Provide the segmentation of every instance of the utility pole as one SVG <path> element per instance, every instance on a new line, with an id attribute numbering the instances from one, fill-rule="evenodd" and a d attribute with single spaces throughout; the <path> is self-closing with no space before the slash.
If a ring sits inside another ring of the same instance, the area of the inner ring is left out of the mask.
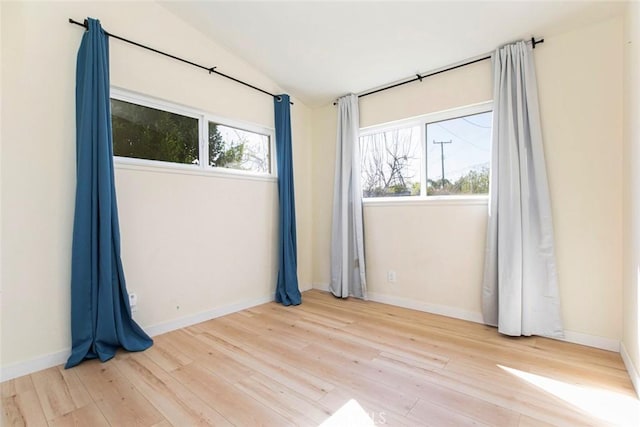
<path id="1" fill-rule="evenodd" d="M 453 140 L 445 141 L 437 141 L 433 140 L 433 144 L 439 144 L 441 147 L 441 168 L 442 174 L 441 189 L 444 189 L 445 178 L 444 165 L 444 149 L 443 151 L 444 144 L 451 144 Z"/>

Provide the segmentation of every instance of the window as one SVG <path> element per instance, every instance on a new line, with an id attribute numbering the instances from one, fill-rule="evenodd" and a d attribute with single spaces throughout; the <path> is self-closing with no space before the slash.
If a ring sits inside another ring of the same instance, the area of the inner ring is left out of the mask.
<path id="1" fill-rule="evenodd" d="M 269 136 L 243 130 L 211 122 L 209 122 L 209 165 L 213 167 L 221 167 L 252 171 L 264 173 L 270 173 L 271 169 L 270 158 L 271 158 L 270 149 Z"/>
<path id="2" fill-rule="evenodd" d="M 481 113 L 426 124 L 427 168 L 427 195 L 472 194 L 487 194 L 489 189 L 489 172 L 491 141 L 492 112 Z"/>
<path id="3" fill-rule="evenodd" d="M 397 125 L 373 128 L 361 131 L 360 141 L 361 155 L 361 178 L 364 197 L 430 196 L 473 195 L 487 194 L 489 189 L 489 177 L 492 113 L 488 104 L 431 115 Z"/>
<path id="4" fill-rule="evenodd" d="M 421 131 L 420 126 L 413 126 L 392 129 L 359 137 L 362 154 L 361 170 L 362 178 L 363 197 L 375 197 L 413 195 L 420 195 L 421 167 L 420 155 L 421 149 Z"/>
<path id="5" fill-rule="evenodd" d="M 118 156 L 178 163 L 193 164 L 199 164 L 199 126 L 198 119 L 135 104 L 115 99 L 111 99 L 113 138 L 113 145 L 114 155 Z"/>
<path id="6" fill-rule="evenodd" d="M 111 107 L 112 111 L 113 147 L 115 156 L 146 161 L 164 162 L 164 166 L 179 165 L 186 165 L 197 170 L 208 170 L 233 169 L 246 173 L 265 175 L 272 175 L 272 131 L 249 125 L 237 125 L 228 121 L 191 109 L 179 107 L 112 89 Z"/>

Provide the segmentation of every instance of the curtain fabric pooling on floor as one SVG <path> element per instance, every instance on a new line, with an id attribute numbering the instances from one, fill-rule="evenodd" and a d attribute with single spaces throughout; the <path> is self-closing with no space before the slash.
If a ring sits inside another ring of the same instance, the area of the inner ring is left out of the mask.
<path id="1" fill-rule="evenodd" d="M 98 20 L 88 19 L 88 29 L 83 36 L 77 59 L 76 90 L 77 182 L 73 234 L 71 285 L 71 317 L 72 351 L 65 368 L 73 367 L 86 359 L 99 358 L 102 362 L 111 359 L 120 346 L 129 351 L 142 351 L 154 343 L 132 318 L 120 254 L 120 236 L 114 180 L 110 107 L 109 57 L 108 38 Z"/>

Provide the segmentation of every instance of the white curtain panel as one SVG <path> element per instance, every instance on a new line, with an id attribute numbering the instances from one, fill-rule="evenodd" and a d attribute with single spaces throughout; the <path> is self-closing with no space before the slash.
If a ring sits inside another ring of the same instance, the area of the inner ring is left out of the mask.
<path id="1" fill-rule="evenodd" d="M 362 191 L 360 181 L 360 158 L 358 137 L 359 133 L 359 117 L 358 96 L 351 94 L 338 99 L 338 126 L 337 133 L 335 177 L 331 248 L 331 277 L 330 290 L 335 296 L 345 298 L 351 296 L 366 299 L 367 295 L 366 290 L 362 201 Z"/>
<path id="2" fill-rule="evenodd" d="M 523 41 L 497 49 L 493 57 L 494 73 L 494 103 L 490 197 L 483 288 L 483 316 L 486 324 L 497 326 L 500 333 L 513 336 L 525 335 L 562 336 L 563 331 L 558 290 L 552 218 L 544 154 L 532 48 Z"/>

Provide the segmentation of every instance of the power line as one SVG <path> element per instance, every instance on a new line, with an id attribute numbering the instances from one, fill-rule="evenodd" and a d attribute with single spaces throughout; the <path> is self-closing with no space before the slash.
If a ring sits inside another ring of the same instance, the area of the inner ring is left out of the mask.
<path id="1" fill-rule="evenodd" d="M 477 124 L 472 121 L 467 119 L 466 117 L 462 117 L 462 121 L 463 120 L 468 123 L 474 126 L 485 129 L 490 129 L 493 127 L 489 126 L 485 126 Z"/>
<path id="2" fill-rule="evenodd" d="M 433 140 L 433 144 L 439 144 L 441 148 L 441 169 L 442 175 L 441 188 L 444 189 L 445 180 L 444 163 L 444 144 L 451 144 L 453 140 L 445 141 L 437 141 Z"/>
<path id="3" fill-rule="evenodd" d="M 452 131 L 444 126 L 440 123 L 436 123 L 438 126 L 447 132 L 464 142 L 472 146 L 477 149 L 482 151 L 489 152 L 490 150 L 480 147 L 471 142 Z"/>

